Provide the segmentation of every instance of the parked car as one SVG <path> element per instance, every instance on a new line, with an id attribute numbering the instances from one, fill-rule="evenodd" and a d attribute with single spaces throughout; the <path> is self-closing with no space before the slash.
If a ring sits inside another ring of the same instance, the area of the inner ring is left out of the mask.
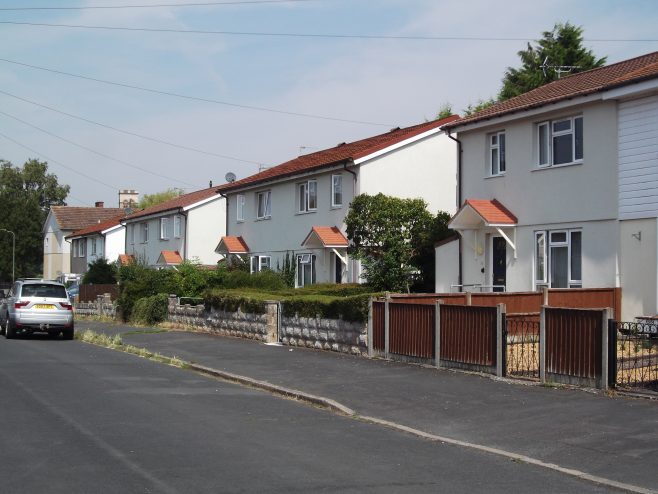
<path id="1" fill-rule="evenodd" d="M 35 332 L 46 332 L 55 337 L 62 332 L 64 339 L 73 339 L 74 333 L 74 322 L 73 309 L 64 285 L 55 281 L 36 279 L 22 279 L 15 282 L 5 298 L 0 298 L 0 330 L 8 340 L 20 334 L 29 334 Z"/>
<path id="2" fill-rule="evenodd" d="M 79 296 L 79 292 L 80 288 L 78 283 L 73 283 L 66 288 L 70 300 L 73 301 L 74 297 Z"/>

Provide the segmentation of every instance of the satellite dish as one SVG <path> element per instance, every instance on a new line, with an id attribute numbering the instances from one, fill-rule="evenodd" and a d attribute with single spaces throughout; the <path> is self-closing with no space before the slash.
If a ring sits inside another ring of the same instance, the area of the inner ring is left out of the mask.
<path id="1" fill-rule="evenodd" d="M 236 180 L 236 176 L 235 173 L 231 172 L 227 172 L 229 173 L 226 173 L 225 178 L 228 183 L 234 182 Z"/>

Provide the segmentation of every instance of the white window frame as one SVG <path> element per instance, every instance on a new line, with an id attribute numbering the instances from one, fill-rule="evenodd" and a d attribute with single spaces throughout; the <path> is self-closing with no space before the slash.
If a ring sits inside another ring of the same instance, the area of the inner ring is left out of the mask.
<path id="1" fill-rule="evenodd" d="M 342 178 L 343 178 L 341 174 L 335 174 L 331 176 L 331 204 L 332 208 L 337 208 L 342 207 L 343 203 L 343 195 Z M 337 194 L 341 197 L 339 201 L 336 200 Z"/>
<path id="2" fill-rule="evenodd" d="M 537 166 L 541 168 L 565 166 L 573 164 L 583 163 L 584 149 L 581 150 L 581 157 L 576 157 L 577 146 L 576 123 L 579 119 L 581 123 L 581 132 L 584 132 L 584 122 L 582 114 L 577 116 L 566 117 L 538 123 L 536 136 L 537 140 Z M 554 163 L 554 138 L 571 134 L 571 161 L 563 163 Z M 569 130 L 554 131 L 554 125 L 569 121 Z M 545 133 L 545 151 L 546 159 L 543 163 L 541 158 L 542 152 L 542 133 Z M 580 139 L 584 142 L 584 138 L 581 134 Z"/>
<path id="3" fill-rule="evenodd" d="M 574 233 L 580 234 L 581 243 L 580 245 L 581 253 L 580 269 L 582 278 L 582 251 L 583 247 L 582 242 L 582 229 L 579 228 L 575 229 L 544 230 L 535 232 L 534 257 L 534 274 L 536 290 L 545 287 L 553 288 L 552 271 L 552 263 L 551 248 L 556 247 L 567 247 L 567 288 L 582 288 L 582 279 L 577 279 L 573 279 L 572 252 L 572 237 Z M 539 279 L 537 276 L 538 263 L 537 254 L 538 239 L 543 236 L 544 240 L 543 254 L 544 256 L 544 279 Z M 562 233 L 566 235 L 564 241 L 553 240 L 553 235 Z"/>
<path id="4" fill-rule="evenodd" d="M 311 271 L 311 284 L 316 283 L 317 269 L 315 265 L 315 261 L 317 261 L 317 256 L 313 254 L 308 253 L 304 254 L 297 254 L 296 259 L 295 285 L 296 289 L 305 286 L 304 281 L 304 277 L 303 272 L 300 276 L 300 268 L 306 269 L 307 265 Z"/>
<path id="5" fill-rule="evenodd" d="M 246 198 L 244 194 L 238 194 L 236 198 L 236 221 L 240 222 L 244 221 L 244 209 L 246 202 Z"/>
<path id="6" fill-rule="evenodd" d="M 141 224 L 142 242 L 143 243 L 148 243 L 149 239 L 149 233 L 148 222 L 144 222 Z"/>
<path id="7" fill-rule="evenodd" d="M 86 253 L 86 238 L 83 238 L 78 240 L 78 253 L 77 257 L 85 257 Z"/>
<path id="8" fill-rule="evenodd" d="M 313 179 L 302 183 L 297 183 L 297 195 L 298 213 L 305 213 L 312 212 L 317 210 L 317 180 Z"/>
<path id="9" fill-rule="evenodd" d="M 129 229 L 129 233 L 130 245 L 134 245 L 135 235 L 135 224 L 131 224 Z"/>
<path id="10" fill-rule="evenodd" d="M 271 190 L 267 190 L 256 193 L 256 218 L 260 220 L 261 219 L 266 219 L 271 218 Z M 263 206 L 263 210 L 261 210 L 261 203 Z"/>
<path id="11" fill-rule="evenodd" d="M 271 269 L 271 256 L 261 256 L 255 255 L 250 257 L 250 273 L 260 272 L 262 271 Z"/>
<path id="12" fill-rule="evenodd" d="M 181 221 L 182 219 L 180 215 L 175 215 L 174 218 L 174 238 L 180 238 L 181 236 Z"/>
<path id="13" fill-rule="evenodd" d="M 497 176 L 504 175 L 506 170 L 506 145 L 505 132 L 501 131 L 492 134 L 488 134 L 489 156 L 489 176 Z M 494 150 L 496 155 L 494 159 Z"/>
<path id="14" fill-rule="evenodd" d="M 169 239 L 167 229 L 168 231 L 168 218 L 160 218 L 160 239 L 163 240 L 167 240 Z"/>
<path id="15" fill-rule="evenodd" d="M 96 256 L 97 254 L 97 239 L 93 238 L 91 240 L 90 238 L 91 246 L 91 255 Z"/>

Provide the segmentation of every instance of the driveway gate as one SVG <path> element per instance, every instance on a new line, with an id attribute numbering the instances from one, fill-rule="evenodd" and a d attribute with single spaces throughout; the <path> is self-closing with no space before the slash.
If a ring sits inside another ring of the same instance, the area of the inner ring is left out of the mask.
<path id="1" fill-rule="evenodd" d="M 623 322 L 612 320 L 609 323 L 610 359 L 611 363 L 610 368 L 611 373 L 610 382 L 621 388 L 639 388 L 658 392 L 658 322 Z"/>

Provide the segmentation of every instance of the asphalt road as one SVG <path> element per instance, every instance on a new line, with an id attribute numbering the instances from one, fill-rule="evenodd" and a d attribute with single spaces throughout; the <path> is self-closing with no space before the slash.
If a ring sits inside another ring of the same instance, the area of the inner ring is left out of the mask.
<path id="1" fill-rule="evenodd" d="M 79 342 L 35 337 L 8 341 L 0 338 L 0 493 L 96 493 L 339 492 L 534 492 L 614 492 L 599 486 L 537 467 L 454 446 L 432 442 L 229 383 L 222 382 L 184 370 Z"/>

